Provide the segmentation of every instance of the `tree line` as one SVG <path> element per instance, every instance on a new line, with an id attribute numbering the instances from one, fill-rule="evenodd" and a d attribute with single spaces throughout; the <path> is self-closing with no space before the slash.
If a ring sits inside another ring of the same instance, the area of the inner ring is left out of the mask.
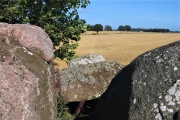
<path id="1" fill-rule="evenodd" d="M 170 30 L 169 29 L 159 28 L 152 28 L 148 29 L 142 28 L 132 28 L 131 31 L 136 31 L 149 32 L 170 32 Z"/>
<path id="2" fill-rule="evenodd" d="M 129 25 L 123 25 L 125 26 L 121 25 L 114 31 L 121 31 L 122 34 L 122 31 L 126 31 L 129 32 L 127 31 L 142 32 L 170 32 L 170 30 L 169 29 L 159 28 L 152 28 L 148 29 L 142 28 L 131 28 L 131 26 Z M 108 31 L 113 31 L 112 27 L 109 25 L 105 25 L 104 29 L 103 29 L 103 25 L 99 24 L 92 25 L 88 24 L 87 26 L 87 30 L 90 31 L 96 31 L 98 35 L 99 31 L 104 31 L 102 30 L 107 31 L 108 34 Z"/>

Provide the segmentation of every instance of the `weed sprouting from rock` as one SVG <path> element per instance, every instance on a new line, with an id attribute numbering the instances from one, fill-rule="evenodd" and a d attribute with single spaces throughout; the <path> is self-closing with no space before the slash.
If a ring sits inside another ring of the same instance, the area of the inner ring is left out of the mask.
<path id="1" fill-rule="evenodd" d="M 76 110 L 76 115 L 77 117 L 80 113 L 82 109 L 85 104 L 85 100 L 81 100 L 83 101 L 80 101 L 79 105 Z"/>
<path id="2" fill-rule="evenodd" d="M 55 74 L 56 82 L 57 83 L 55 83 L 58 94 L 57 95 L 57 107 L 58 109 L 57 120 L 73 120 L 72 116 L 70 115 L 68 111 L 68 107 L 66 106 L 66 102 L 62 94 L 62 84 L 61 84 L 59 71 Z"/>

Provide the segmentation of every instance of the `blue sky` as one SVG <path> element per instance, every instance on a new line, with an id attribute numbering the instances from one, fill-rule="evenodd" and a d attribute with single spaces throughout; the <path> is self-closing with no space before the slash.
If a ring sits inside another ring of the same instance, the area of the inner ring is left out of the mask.
<path id="1" fill-rule="evenodd" d="M 87 23 L 92 25 L 97 24 L 102 24 L 103 26 L 108 25 L 110 25 L 113 29 L 117 29 L 119 25 L 129 25 L 133 28 L 166 28 L 171 30 L 172 31 L 180 31 L 180 0 L 90 0 L 91 4 L 88 5 L 86 9 L 79 9 L 78 11 L 81 19 L 85 19 Z"/>

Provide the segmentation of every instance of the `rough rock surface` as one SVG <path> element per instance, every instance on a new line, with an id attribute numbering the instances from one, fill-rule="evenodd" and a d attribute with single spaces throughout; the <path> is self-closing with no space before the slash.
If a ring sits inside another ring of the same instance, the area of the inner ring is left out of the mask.
<path id="1" fill-rule="evenodd" d="M 112 79 L 121 68 L 122 70 L 122 65 L 115 61 L 103 61 L 101 62 L 83 65 L 78 65 L 64 69 L 58 73 L 56 74 L 56 78 L 59 83 L 60 92 L 62 93 L 66 101 L 69 102 L 77 101 L 94 99 L 95 98 L 99 98 L 99 97 L 107 88 Z"/>
<path id="2" fill-rule="evenodd" d="M 82 64 L 83 65 L 91 63 L 95 63 L 103 61 L 105 61 L 104 57 L 102 55 L 96 54 L 84 54 L 86 55 L 82 55 L 82 56 L 77 58 L 70 61 L 69 66 L 70 67 L 72 67 L 76 65 L 81 65 Z"/>
<path id="3" fill-rule="evenodd" d="M 21 35 L 14 37 L 10 35 L 6 36 L 2 33 L 1 23 L 0 25 L 0 35 L 1 33 L 0 39 L 0 120 L 55 120 L 56 116 L 56 104 L 54 78 L 53 66 L 49 64 L 43 59 L 38 55 L 24 47 L 18 45 L 17 41 L 21 40 L 27 41 L 30 37 L 35 38 L 36 34 L 34 36 L 31 34 L 27 34 L 32 36 L 21 38 Z M 30 26 L 26 27 L 23 25 L 26 29 L 30 27 L 29 33 L 32 30 Z M 5 25 L 4 30 L 8 26 L 13 26 L 6 24 L 2 24 Z M 7 40 L 11 40 L 10 44 Z M 25 36 L 24 30 L 22 33 Z M 20 30 L 18 34 L 21 34 Z M 22 27 L 22 25 L 19 26 Z"/>
<path id="4" fill-rule="evenodd" d="M 180 41 L 178 41 L 173 43 L 153 50 L 145 53 L 136 58 L 134 61 L 120 71 L 112 81 L 106 91 L 101 97 L 97 105 L 93 115 L 91 117 L 92 120 L 179 120 L 179 114 L 178 110 L 180 110 Z"/>
<path id="5" fill-rule="evenodd" d="M 16 42 L 16 44 L 18 44 L 21 46 L 25 47 L 30 50 L 34 53 L 38 54 L 40 56 L 44 59 L 49 62 L 53 57 L 53 46 L 52 42 L 46 33 L 39 27 L 33 25 L 21 24 L 9 24 L 0 22 L 0 34 L 5 36 L 4 37 L 3 40 L 7 42 L 6 43 L 12 44 Z M 12 38 L 16 38 L 14 39 L 12 41 Z"/>

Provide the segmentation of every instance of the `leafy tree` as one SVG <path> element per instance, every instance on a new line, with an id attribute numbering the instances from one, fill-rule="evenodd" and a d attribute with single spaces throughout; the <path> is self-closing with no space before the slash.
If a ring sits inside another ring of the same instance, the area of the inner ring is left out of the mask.
<path id="1" fill-rule="evenodd" d="M 103 26 L 100 24 L 95 24 L 93 28 L 93 30 L 97 32 L 97 35 L 99 31 L 103 31 Z"/>
<path id="2" fill-rule="evenodd" d="M 108 30 L 109 31 L 112 31 L 112 27 L 110 25 L 106 25 L 104 30 L 106 30 L 108 34 Z"/>
<path id="3" fill-rule="evenodd" d="M 89 29 L 87 30 L 89 31 L 93 31 L 94 29 L 93 30 L 94 26 L 95 25 L 90 25 Z"/>
<path id="4" fill-rule="evenodd" d="M 121 34 L 123 30 L 124 32 L 126 30 L 124 26 L 122 25 L 120 25 L 117 30 L 120 31 L 121 31 Z"/>
<path id="5" fill-rule="evenodd" d="M 129 25 L 125 25 L 125 28 L 127 32 L 131 30 L 131 26 Z"/>
<path id="6" fill-rule="evenodd" d="M 64 60 L 64 58 L 71 59 L 75 54 L 74 49 L 76 49 L 78 45 L 77 41 L 80 40 L 80 35 L 81 33 L 86 31 L 87 27 L 86 23 L 85 25 L 85 20 L 80 19 L 77 10 L 79 8 L 86 8 L 86 7 L 90 2 L 90 0 L 0 0 L 0 22 L 6 22 L 12 24 L 18 23 L 22 24 L 23 23 L 28 23 L 34 25 L 36 25 L 42 28 L 47 32 L 54 44 L 54 46 L 60 46 L 59 47 L 55 49 L 55 56 L 57 56 Z M 70 42 L 71 40 L 75 41 L 76 42 Z M 61 46 L 58 45 L 60 45 L 61 42 Z"/>
<path id="7" fill-rule="evenodd" d="M 89 24 L 87 24 L 87 32 L 89 30 L 91 25 Z"/>

